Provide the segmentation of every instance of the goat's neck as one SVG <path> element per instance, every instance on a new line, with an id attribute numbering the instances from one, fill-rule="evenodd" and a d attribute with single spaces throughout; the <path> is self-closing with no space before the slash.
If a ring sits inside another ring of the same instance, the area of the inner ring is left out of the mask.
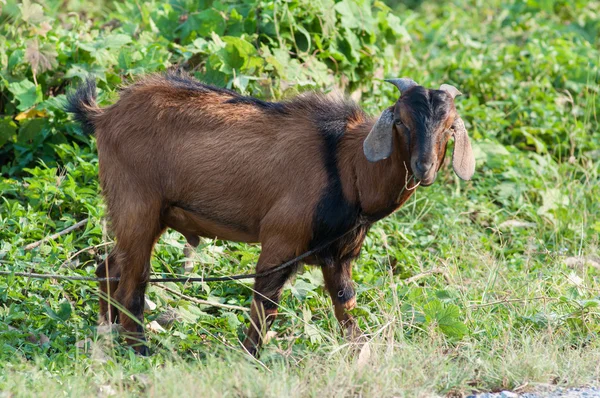
<path id="1" fill-rule="evenodd" d="M 364 215 L 371 219 L 375 220 L 385 217 L 397 209 L 414 193 L 416 185 L 412 178 L 413 174 L 410 165 L 408 148 L 394 129 L 394 149 L 390 157 L 375 163 L 368 162 L 363 152 L 363 143 L 373 124 L 368 123 L 348 132 L 346 145 L 342 146 L 340 159 L 347 165 L 353 164 L 353 189 L 345 189 L 348 198 L 359 203 Z M 341 167 L 342 170 L 349 171 L 349 167 Z M 349 183 L 350 178 L 346 177 L 342 179 Z"/>

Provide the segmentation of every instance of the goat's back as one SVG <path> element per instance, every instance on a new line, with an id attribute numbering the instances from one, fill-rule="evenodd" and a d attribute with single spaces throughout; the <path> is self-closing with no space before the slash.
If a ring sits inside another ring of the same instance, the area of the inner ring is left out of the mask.
<path id="1" fill-rule="evenodd" d="M 168 74 L 149 76 L 124 89 L 118 102 L 108 108 L 95 120 L 102 185 L 108 202 L 125 200 L 117 196 L 127 195 L 138 200 L 160 200 L 163 206 L 180 206 L 247 231 L 252 240 L 259 241 L 260 225 L 269 212 L 284 212 L 288 222 L 310 225 L 312 215 L 330 180 L 338 142 L 344 134 L 349 123 L 360 123 L 366 117 L 357 106 L 341 99 L 313 94 L 300 96 L 290 101 L 274 103 L 242 96 L 232 91 L 205 85 L 187 77 Z"/>

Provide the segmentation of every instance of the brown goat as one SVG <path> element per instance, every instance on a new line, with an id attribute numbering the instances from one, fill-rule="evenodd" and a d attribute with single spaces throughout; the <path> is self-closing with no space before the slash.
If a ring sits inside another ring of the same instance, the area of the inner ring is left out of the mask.
<path id="1" fill-rule="evenodd" d="M 148 354 L 142 325 L 144 294 L 149 279 L 151 254 L 155 243 L 168 226 L 181 232 L 191 244 L 198 245 L 198 236 L 245 242 L 260 242 L 263 247 L 255 271 L 263 272 L 335 238 L 356 227 L 353 231 L 308 259 L 306 263 L 321 266 L 326 287 L 331 296 L 337 318 L 351 338 L 361 334 L 355 320 L 346 312 L 356 306 L 351 277 L 351 261 L 357 257 L 370 225 L 398 209 L 415 190 L 405 188 L 412 175 L 423 185 L 433 184 L 444 157 L 450 135 L 455 137 L 454 168 L 460 178 L 470 179 L 474 171 L 474 161 L 466 130 L 454 107 L 454 98 L 459 92 L 453 86 L 443 85 L 440 90 L 425 89 L 409 79 L 389 80 L 403 93 L 395 105 L 385 110 L 377 120 L 370 118 L 355 104 L 346 100 L 312 93 L 279 103 L 267 102 L 204 84 L 182 74 L 168 73 L 163 75 L 151 75 L 124 89 L 117 103 L 104 109 L 97 107 L 95 83 L 90 79 L 70 96 L 68 109 L 90 134 L 96 132 L 100 179 L 116 241 L 115 247 L 96 272 L 99 277 L 120 277 L 120 282 L 101 283 L 100 315 L 107 323 L 119 320 L 138 353 Z M 284 284 L 301 264 L 255 280 L 251 320 L 243 346 L 255 355 L 265 333 L 273 320 Z M 126 310 L 119 313 L 106 299 L 110 296 Z"/>

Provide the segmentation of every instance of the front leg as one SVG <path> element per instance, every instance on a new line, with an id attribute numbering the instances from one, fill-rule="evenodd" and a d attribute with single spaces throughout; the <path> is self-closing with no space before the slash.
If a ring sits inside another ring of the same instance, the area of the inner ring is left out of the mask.
<path id="1" fill-rule="evenodd" d="M 326 288 L 330 295 L 334 308 L 335 315 L 345 335 L 349 340 L 354 341 L 360 340 L 364 336 L 356 321 L 348 312 L 356 307 L 356 301 L 355 292 L 352 283 L 352 268 L 351 261 L 347 261 L 331 263 L 323 266 L 322 269 Z"/>

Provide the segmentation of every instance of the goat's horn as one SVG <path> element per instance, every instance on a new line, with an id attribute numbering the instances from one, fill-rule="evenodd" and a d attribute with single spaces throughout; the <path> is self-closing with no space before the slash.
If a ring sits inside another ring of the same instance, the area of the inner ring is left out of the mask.
<path id="1" fill-rule="evenodd" d="M 397 87 L 399 89 L 401 93 L 411 88 L 411 87 L 418 86 L 418 84 L 413 80 L 409 78 L 394 78 L 392 79 L 386 79 L 385 81 L 390 83 Z"/>
<path id="2" fill-rule="evenodd" d="M 440 90 L 446 91 L 453 99 L 457 96 L 459 96 L 463 94 L 455 87 L 451 85 L 447 84 L 443 84 L 440 86 Z"/>

